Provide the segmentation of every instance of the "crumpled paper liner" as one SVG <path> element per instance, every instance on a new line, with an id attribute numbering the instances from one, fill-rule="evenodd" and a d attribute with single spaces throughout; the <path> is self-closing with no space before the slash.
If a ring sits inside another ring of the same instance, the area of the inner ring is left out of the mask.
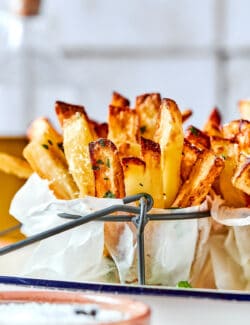
<path id="1" fill-rule="evenodd" d="M 1 274 L 8 274 L 41 278 L 77 281 L 104 281 L 137 282 L 135 227 L 130 223 L 109 223 L 91 222 L 47 239 L 33 245 L 4 256 L 0 260 Z M 187 280 L 204 265 L 204 258 L 203 253 L 207 239 L 206 231 L 201 232 L 200 221 L 194 219 L 183 221 L 161 221 L 151 222 L 146 226 L 145 231 L 146 284 L 161 284 L 175 286 L 179 281 Z M 67 201 L 56 199 L 48 188 L 47 182 L 41 179 L 34 173 L 13 199 L 10 211 L 23 225 L 22 232 L 28 236 L 68 221 L 58 217 L 57 213 L 64 212 L 84 215 L 94 210 L 99 209 L 115 204 L 122 204 L 122 200 L 114 199 L 101 199 L 90 197 Z M 104 241 L 114 261 L 103 256 Z M 205 206 L 192 208 L 191 211 L 203 210 Z M 192 265 L 195 255 L 199 263 Z"/>
<path id="2" fill-rule="evenodd" d="M 211 207 L 211 215 L 214 220 L 220 224 L 228 226 L 228 232 L 224 234 L 216 234 L 211 236 L 210 241 L 210 249 L 214 275 L 217 288 L 221 289 L 236 290 L 250 290 L 250 208 L 234 208 L 226 206 L 225 201 L 218 196 L 213 199 Z"/>

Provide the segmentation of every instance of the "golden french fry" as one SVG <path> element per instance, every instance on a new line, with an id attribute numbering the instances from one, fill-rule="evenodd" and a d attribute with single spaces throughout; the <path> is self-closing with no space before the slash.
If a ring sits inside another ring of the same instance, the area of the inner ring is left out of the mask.
<path id="1" fill-rule="evenodd" d="M 22 178 L 27 179 L 33 172 L 33 171 L 29 164 L 23 159 L 10 155 L 6 153 L 0 152 L 0 170 L 4 172 L 4 173 L 11 174 L 18 177 L 18 178 Z"/>
<path id="2" fill-rule="evenodd" d="M 32 141 L 24 148 L 23 154 L 26 159 L 29 163 L 33 170 L 42 178 L 48 180 L 50 189 L 54 191 L 55 196 L 60 199 L 70 199 L 75 198 L 79 195 L 78 189 L 71 175 L 68 170 L 68 166 L 65 157 L 63 160 L 61 155 L 58 154 L 59 149 L 56 144 L 48 145 L 43 142 L 43 136 L 41 139 Z"/>
<path id="3" fill-rule="evenodd" d="M 216 178 L 220 175 L 224 165 L 224 160 L 221 158 L 215 156 L 212 152 L 208 150 L 204 150 L 200 155 L 197 161 L 193 167 L 192 171 L 188 179 L 184 183 L 181 187 L 179 192 L 173 204 L 173 207 L 184 207 L 200 205 L 204 200 Z"/>
<path id="4" fill-rule="evenodd" d="M 189 176 L 193 167 L 197 160 L 199 156 L 203 151 L 191 143 L 186 139 L 184 139 L 184 143 L 183 148 L 181 166 L 181 177 L 182 181 L 185 181 Z"/>
<path id="5" fill-rule="evenodd" d="M 182 122 L 184 123 L 193 115 L 193 111 L 191 109 L 187 109 L 181 112 L 182 116 Z"/>
<path id="6" fill-rule="evenodd" d="M 161 152 L 160 145 L 152 140 L 141 137 L 141 154 L 142 158 L 146 165 L 143 184 L 143 190 L 148 193 L 153 197 L 154 201 L 154 207 L 159 208 L 164 208 L 164 200 L 165 194 L 163 191 L 163 187 L 161 167 Z"/>
<path id="7" fill-rule="evenodd" d="M 199 149 L 209 149 L 210 147 L 210 140 L 209 136 L 196 127 L 191 125 L 191 126 L 188 127 L 185 133 L 185 138 Z"/>
<path id="8" fill-rule="evenodd" d="M 246 129 L 249 128 L 250 121 L 240 119 L 238 120 L 234 120 L 228 123 L 223 125 L 222 130 L 223 138 L 234 140 L 236 138 L 238 134 L 242 132 Z"/>
<path id="9" fill-rule="evenodd" d="M 246 125 L 244 129 L 236 135 L 236 139 L 239 144 L 239 148 L 240 152 L 245 154 L 246 155 L 250 156 L 250 123 L 247 125 Z"/>
<path id="10" fill-rule="evenodd" d="M 106 123 L 99 123 L 93 120 L 90 120 L 89 122 L 91 126 L 91 129 L 95 131 L 92 132 L 97 136 L 94 137 L 95 141 L 97 138 L 107 138 L 108 134 L 108 124 Z"/>
<path id="11" fill-rule="evenodd" d="M 89 146 L 89 150 L 92 167 L 93 172 L 94 170 L 95 184 L 95 196 L 99 197 L 116 198 L 123 198 L 125 195 L 124 179 L 123 170 L 121 165 L 119 156 L 118 151 L 116 147 L 110 140 L 106 139 L 99 139 L 94 142 L 90 142 Z"/>
<path id="12" fill-rule="evenodd" d="M 119 155 L 121 159 L 125 157 L 138 157 L 138 159 L 141 155 L 141 147 L 139 143 L 135 143 L 125 142 L 126 143 L 122 143 L 119 147 Z"/>
<path id="13" fill-rule="evenodd" d="M 240 158 L 240 162 L 238 165 L 232 178 L 232 182 L 235 187 L 240 190 L 247 194 L 249 196 L 250 196 L 250 157 L 246 157 L 245 155 L 241 155 Z M 249 198 L 248 196 L 248 202 L 250 202 Z"/>
<path id="14" fill-rule="evenodd" d="M 221 127 L 221 115 L 218 109 L 216 108 L 214 108 L 210 114 L 204 126 L 203 131 L 210 136 L 222 136 Z"/>
<path id="15" fill-rule="evenodd" d="M 211 147 L 214 153 L 219 156 L 223 158 L 225 163 L 222 171 L 219 177 L 217 185 L 217 189 L 224 199 L 228 205 L 236 207 L 241 207 L 245 206 L 246 202 L 246 197 L 244 193 L 235 187 L 232 182 L 232 178 L 237 167 L 239 155 L 239 148 L 238 144 L 233 141 L 234 140 L 219 138 L 221 137 L 211 137 Z"/>
<path id="16" fill-rule="evenodd" d="M 161 97 L 159 93 L 150 93 L 152 94 L 147 94 L 141 95 L 136 98 L 136 111 L 138 115 L 139 118 L 140 132 L 143 137 L 149 139 L 154 140 L 154 136 L 157 128 L 157 116 L 159 112 L 161 103 Z"/>
<path id="17" fill-rule="evenodd" d="M 128 99 L 123 96 L 119 93 L 114 91 L 112 95 L 111 105 L 113 106 L 120 107 L 129 107 L 130 105 L 130 103 Z"/>
<path id="18" fill-rule="evenodd" d="M 56 112 L 59 120 L 62 124 L 64 140 L 63 143 L 65 155 L 69 166 L 69 170 L 72 175 L 74 180 L 78 187 L 80 192 L 80 197 L 83 197 L 87 195 L 94 195 L 94 175 L 92 170 L 91 165 L 88 146 L 90 142 L 94 140 L 93 135 L 90 128 L 88 119 L 85 113 L 84 109 L 78 106 L 76 107 L 72 105 L 67 106 L 66 104 L 62 105 L 56 103 Z"/>
<path id="19" fill-rule="evenodd" d="M 244 99 L 246 100 L 240 100 L 238 104 L 238 106 L 240 113 L 242 119 L 250 121 L 250 100 L 248 99 Z"/>
<path id="20" fill-rule="evenodd" d="M 27 131 L 27 135 L 30 140 L 34 140 L 41 137 L 41 135 L 47 134 L 48 138 L 51 138 L 51 140 L 59 143 L 62 142 L 62 135 L 55 129 L 50 121 L 46 118 L 41 117 L 34 120 L 30 126 Z"/>
<path id="21" fill-rule="evenodd" d="M 139 134 L 139 122 L 138 117 L 136 111 L 127 107 L 117 107 L 110 105 L 109 108 L 109 128 L 108 137 L 115 145 L 119 147 L 123 143 L 129 142 L 132 143 L 137 143 Z"/>
<path id="22" fill-rule="evenodd" d="M 122 159 L 122 163 L 124 175 L 125 189 L 126 195 L 132 195 L 137 194 L 141 192 L 145 192 L 144 185 L 144 177 L 146 165 L 144 161 L 139 158 L 135 157 L 128 157 Z"/>
<path id="23" fill-rule="evenodd" d="M 180 111 L 177 105 L 173 100 L 169 99 L 163 99 L 160 110 L 157 133 L 155 135 L 155 141 L 160 144 L 161 152 L 161 176 L 163 184 L 164 204 L 165 208 L 170 207 L 175 198 L 180 186 L 180 173 L 184 138 L 182 124 L 182 116 Z"/>

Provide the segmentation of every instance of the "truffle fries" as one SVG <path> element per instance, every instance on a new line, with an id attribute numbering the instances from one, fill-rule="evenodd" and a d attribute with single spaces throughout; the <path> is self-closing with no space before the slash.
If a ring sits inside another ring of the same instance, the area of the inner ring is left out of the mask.
<path id="1" fill-rule="evenodd" d="M 70 105 L 61 102 L 57 102 L 55 107 L 57 115 L 63 130 L 63 143 L 65 155 L 69 166 L 69 170 L 73 177 L 73 178 L 79 189 L 80 197 L 90 195 L 94 196 L 94 177 L 91 165 L 88 147 L 89 143 L 94 140 L 93 131 L 90 126 L 86 112 L 82 106 Z"/>
<path id="2" fill-rule="evenodd" d="M 152 94 L 147 94 L 141 95 L 136 98 L 136 104 L 135 106 L 136 112 L 139 118 L 140 130 L 141 135 L 146 138 L 153 140 L 154 140 L 154 136 L 156 131 L 157 125 L 157 117 L 160 109 L 161 101 L 161 97 L 159 93 L 150 93 Z"/>
<path id="3" fill-rule="evenodd" d="M 42 178 L 48 180 L 50 189 L 52 190 L 57 198 L 64 199 L 71 199 L 78 196 L 78 189 L 71 175 L 68 170 L 68 165 L 63 152 L 62 142 L 56 142 L 61 139 L 56 131 L 46 119 L 39 119 L 34 122 L 40 131 L 38 132 L 30 131 L 31 142 L 24 148 L 23 154 L 26 159 L 34 171 Z M 35 130 L 32 126 L 30 130 Z"/>
<path id="4" fill-rule="evenodd" d="M 160 144 L 156 143 L 151 140 L 141 137 L 141 154 L 142 158 L 145 163 L 145 170 L 144 177 L 142 183 L 142 191 L 150 194 L 154 199 L 154 207 L 159 208 L 164 208 L 164 202 L 165 196 L 163 190 L 163 185 L 162 172 L 160 167 L 161 165 L 161 153 Z"/>
<path id="5" fill-rule="evenodd" d="M 96 141 L 89 143 L 89 151 L 91 162 L 91 166 L 94 173 L 95 180 L 95 184 L 94 188 L 95 192 L 95 196 L 99 197 L 112 198 L 123 198 L 125 195 L 124 179 L 123 170 L 121 165 L 119 156 L 118 151 L 116 147 L 110 140 L 106 139 L 100 139 Z"/>
<path id="6" fill-rule="evenodd" d="M 110 105 L 117 107 L 129 107 L 130 105 L 130 101 L 122 95 L 119 93 L 115 91 L 114 91 L 112 95 L 111 103 Z"/>
<path id="7" fill-rule="evenodd" d="M 221 129 L 221 116 L 219 110 L 216 108 L 214 108 L 210 114 L 208 119 L 203 129 L 205 133 L 209 134 L 211 136 L 222 136 Z"/>
<path id="8" fill-rule="evenodd" d="M 217 157 L 209 150 L 205 150 L 204 152 L 200 154 L 198 159 L 195 164 L 188 179 L 184 183 L 181 188 L 173 204 L 174 207 L 186 207 L 198 205 L 202 203 L 207 195 L 211 187 L 215 180 L 219 175 L 224 165 L 224 159 Z"/>
<path id="9" fill-rule="evenodd" d="M 250 158 L 242 154 L 240 158 L 240 162 L 237 167 L 235 172 L 232 178 L 232 182 L 234 186 L 238 189 L 242 191 L 248 195 L 248 199 L 247 204 L 249 207 L 250 203 L 250 177 Z"/>
<path id="10" fill-rule="evenodd" d="M 164 206 L 166 208 L 170 207 L 174 200 L 176 196 L 179 189 L 180 183 L 180 174 L 184 137 L 183 133 L 182 120 L 182 116 L 177 105 L 173 100 L 169 99 L 163 99 L 161 104 L 159 117 L 158 122 L 158 129 L 154 137 L 156 142 L 159 143 L 161 152 L 161 161 L 160 165 L 161 171 L 161 177 L 163 184 Z"/>
<path id="11" fill-rule="evenodd" d="M 33 172 L 32 168 L 30 166 L 25 160 L 8 154 L 1 152 L 0 153 L 0 170 L 8 174 L 9 174 L 25 179 L 29 177 Z"/>

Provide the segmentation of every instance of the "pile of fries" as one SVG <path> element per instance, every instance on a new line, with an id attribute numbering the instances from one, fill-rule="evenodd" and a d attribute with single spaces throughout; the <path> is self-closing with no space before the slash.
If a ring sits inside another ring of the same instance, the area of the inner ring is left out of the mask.
<path id="1" fill-rule="evenodd" d="M 46 118 L 39 118 L 34 121 L 28 131 L 29 144 L 25 148 L 23 154 L 27 161 L 20 161 L 0 153 L 0 165 L 8 172 L 15 173 L 27 178 L 34 170 L 40 177 L 48 180 L 50 188 L 58 199 L 70 199 L 87 196 L 118 198 L 142 192 L 152 194 L 155 208 L 186 207 L 201 204 L 209 193 L 215 193 L 221 195 L 229 205 L 235 207 L 250 206 L 250 101 L 240 101 L 239 106 L 241 119 L 222 125 L 219 110 L 213 109 L 203 129 L 190 125 L 184 134 L 183 124 L 192 114 L 192 110 L 180 111 L 176 102 L 170 99 L 162 99 L 159 93 L 146 94 L 136 97 L 135 108 L 130 108 L 130 101 L 118 93 L 114 92 L 109 106 L 108 123 L 98 123 L 90 119 L 84 107 L 65 103 L 58 101 L 55 105 L 56 114 L 62 129 L 61 135 Z"/>

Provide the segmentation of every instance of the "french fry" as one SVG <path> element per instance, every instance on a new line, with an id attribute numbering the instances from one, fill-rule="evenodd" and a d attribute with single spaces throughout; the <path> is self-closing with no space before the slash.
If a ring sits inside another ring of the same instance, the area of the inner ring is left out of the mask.
<path id="1" fill-rule="evenodd" d="M 137 143 L 139 134 L 139 122 L 138 117 L 135 110 L 131 109 L 127 107 L 117 107 L 110 105 L 109 108 L 109 128 L 108 137 L 115 145 L 119 147 L 123 143 L 129 142 L 132 143 Z"/>
<path id="2" fill-rule="evenodd" d="M 187 109 L 181 112 L 182 116 L 182 122 L 184 123 L 192 116 L 193 112 L 191 109 Z"/>
<path id="3" fill-rule="evenodd" d="M 180 186 L 180 172 L 184 137 L 183 133 L 182 122 L 182 116 L 177 105 L 173 100 L 169 99 L 163 99 L 161 105 L 158 123 L 158 129 L 155 135 L 155 141 L 160 144 L 161 154 L 161 176 L 163 184 L 164 202 L 165 209 L 166 208 L 170 207 L 175 198 Z"/>
<path id="4" fill-rule="evenodd" d="M 197 160 L 199 156 L 204 150 L 202 150 L 198 148 L 192 144 L 186 139 L 184 139 L 183 151 L 182 155 L 181 168 L 181 177 L 182 181 L 185 181 L 189 176 L 193 167 Z"/>
<path id="5" fill-rule="evenodd" d="M 44 118 L 36 118 L 32 123 L 28 129 L 27 134 L 29 140 L 36 140 L 37 137 L 38 139 L 42 136 L 46 135 L 48 139 L 49 140 L 60 145 L 63 141 L 63 138 L 61 134 L 56 130 L 48 119 Z"/>
<path id="6" fill-rule="evenodd" d="M 32 140 L 24 149 L 23 154 L 26 159 L 29 163 L 33 170 L 42 178 L 48 180 L 50 189 L 54 192 L 55 196 L 60 199 L 70 199 L 75 198 L 79 195 L 78 189 L 71 175 L 68 170 L 68 166 L 65 158 L 63 159 L 61 155 L 57 153 L 61 150 L 58 148 L 56 144 L 49 145 L 43 141 L 46 141 L 46 136 L 41 136 L 40 139 Z"/>
<path id="7" fill-rule="evenodd" d="M 121 159 L 125 157 L 138 157 L 138 159 L 141 155 L 141 147 L 139 143 L 135 143 L 125 142 L 126 143 L 122 143 L 119 147 L 119 155 Z"/>
<path id="8" fill-rule="evenodd" d="M 223 125 L 222 130 L 223 138 L 234 140 L 237 136 L 240 133 L 249 127 L 250 121 L 240 119 L 238 120 L 234 120 L 228 123 Z"/>
<path id="9" fill-rule="evenodd" d="M 135 157 L 128 157 L 122 159 L 122 163 L 124 175 L 125 189 L 126 195 L 132 195 L 140 193 L 145 191 L 144 186 L 144 177 L 146 165 L 144 161 L 139 158 Z"/>
<path id="10" fill-rule="evenodd" d="M 185 133 L 185 138 L 199 149 L 209 149 L 210 147 L 210 141 L 209 136 L 196 127 L 191 125 L 191 126 L 188 127 Z"/>
<path id="11" fill-rule="evenodd" d="M 249 100 L 245 99 L 247 100 L 240 100 L 238 104 L 238 106 L 240 113 L 242 119 L 250 121 L 250 100 L 248 99 Z"/>
<path id="12" fill-rule="evenodd" d="M 211 140 L 211 147 L 214 153 L 219 156 L 223 158 L 225 163 L 222 171 L 218 179 L 217 185 L 217 189 L 224 199 L 228 205 L 236 207 L 241 207 L 245 206 L 246 202 L 246 197 L 245 193 L 236 188 L 232 182 L 232 178 L 237 167 L 239 156 L 239 145 L 234 141 L 229 139 L 225 139 L 218 137 L 211 137 L 210 142 Z"/>
<path id="13" fill-rule="evenodd" d="M 23 159 L 10 155 L 6 153 L 0 152 L 0 170 L 4 172 L 5 173 L 13 175 L 19 178 L 27 179 L 33 172 L 33 171 L 29 164 Z"/>
<path id="14" fill-rule="evenodd" d="M 130 105 L 130 101 L 119 93 L 114 91 L 112 95 L 111 106 L 122 107 L 129 107 Z"/>
<path id="15" fill-rule="evenodd" d="M 94 172 L 95 182 L 95 196 L 99 197 L 116 198 L 122 198 L 125 196 L 124 177 L 123 170 L 121 165 L 119 156 L 118 151 L 116 147 L 110 140 L 106 139 L 98 139 L 97 141 L 89 143 L 89 150 L 92 167 Z"/>
<path id="16" fill-rule="evenodd" d="M 94 135 L 95 141 L 98 138 L 107 138 L 108 134 L 108 124 L 106 123 L 99 123 L 93 120 L 90 120 L 89 122 L 91 126 L 91 129 L 94 130 Z"/>
<path id="17" fill-rule="evenodd" d="M 250 123 L 246 126 L 245 126 L 244 130 L 243 130 L 236 135 L 236 139 L 239 144 L 239 148 L 240 152 L 245 154 L 246 155 L 250 156 Z"/>
<path id="18" fill-rule="evenodd" d="M 64 139 L 63 143 L 65 155 L 69 166 L 69 170 L 72 175 L 74 180 L 78 187 L 80 192 L 80 197 L 83 197 L 87 195 L 94 195 L 94 175 L 91 166 L 88 144 L 94 140 L 93 137 L 87 116 L 83 107 L 65 104 L 61 105 L 61 103 L 57 102 L 55 107 L 58 118 L 62 126 Z"/>
<path id="19" fill-rule="evenodd" d="M 141 137 L 141 154 L 142 158 L 146 165 L 144 177 L 144 181 L 142 183 L 143 191 L 150 194 L 154 200 L 154 207 L 159 208 L 164 208 L 164 202 L 165 194 L 163 191 L 162 173 L 160 168 L 161 164 L 161 152 L 160 145 L 152 140 Z"/>
<path id="20" fill-rule="evenodd" d="M 240 158 L 240 162 L 238 165 L 232 178 L 232 182 L 235 187 L 240 190 L 247 194 L 249 196 L 250 196 L 250 157 L 246 157 L 246 156 L 242 154 Z M 248 202 L 250 202 L 249 198 L 248 196 Z"/>
<path id="21" fill-rule="evenodd" d="M 150 94 L 146 94 L 136 97 L 136 106 L 135 108 L 139 118 L 140 132 L 143 137 L 149 139 L 154 140 L 154 135 L 156 131 L 157 125 L 157 116 L 159 112 L 161 103 L 161 97 L 159 93 L 152 93 Z"/>
<path id="22" fill-rule="evenodd" d="M 221 127 L 221 115 L 218 109 L 216 108 L 214 108 L 210 114 L 204 126 L 203 131 L 210 136 L 222 136 Z"/>
<path id="23" fill-rule="evenodd" d="M 36 141 L 36 140 L 40 141 L 41 137 L 43 140 L 43 144 L 49 146 L 53 145 L 58 147 L 57 154 L 63 160 L 65 160 L 65 158 L 63 146 L 63 136 L 54 128 L 52 124 L 48 119 L 44 118 L 38 118 L 33 121 L 28 129 L 27 134 L 28 138 L 32 141 Z"/>
<path id="24" fill-rule="evenodd" d="M 199 157 L 197 161 L 193 167 L 192 171 L 188 179 L 183 183 L 177 196 L 173 204 L 173 207 L 186 207 L 199 205 L 203 202 L 216 178 L 218 177 L 222 170 L 224 165 L 224 160 L 221 158 L 215 156 L 210 150 L 205 150 Z"/>

